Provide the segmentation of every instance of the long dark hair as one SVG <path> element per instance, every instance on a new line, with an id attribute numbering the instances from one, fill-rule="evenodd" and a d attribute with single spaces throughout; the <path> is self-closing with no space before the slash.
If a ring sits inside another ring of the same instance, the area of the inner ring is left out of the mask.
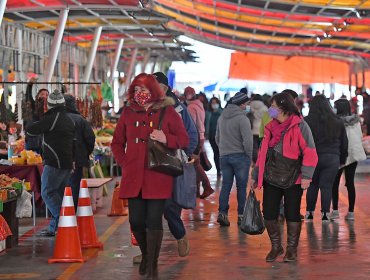
<path id="1" fill-rule="evenodd" d="M 221 101 L 216 97 L 212 97 L 208 103 L 208 109 L 211 113 L 213 111 L 212 106 L 212 101 L 214 101 L 214 100 L 219 104 L 219 108 L 222 109 L 221 106 Z"/>
<path id="2" fill-rule="evenodd" d="M 325 140 L 330 141 L 330 142 L 339 137 L 340 133 L 341 133 L 341 129 L 339 129 L 339 117 L 334 113 L 328 100 L 324 95 L 317 95 L 311 100 L 309 114 L 305 119 L 310 127 L 314 137 L 316 139 L 320 138 L 320 133 L 324 133 Z"/>
<path id="3" fill-rule="evenodd" d="M 275 100 L 275 102 L 280 109 L 286 114 L 289 115 L 289 116 L 294 114 L 295 115 L 300 116 L 300 113 L 298 107 L 297 107 L 291 94 L 286 92 L 282 92 L 273 96 L 271 99 L 271 105 Z"/>
<path id="4" fill-rule="evenodd" d="M 347 99 L 341 98 L 334 102 L 335 106 L 335 107 L 337 110 L 337 115 L 342 116 L 350 116 L 351 114 L 351 107 L 350 103 Z"/>

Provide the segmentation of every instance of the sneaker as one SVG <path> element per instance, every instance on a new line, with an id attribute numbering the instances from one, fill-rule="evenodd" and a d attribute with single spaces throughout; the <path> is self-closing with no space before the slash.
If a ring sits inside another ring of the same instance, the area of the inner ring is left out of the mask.
<path id="1" fill-rule="evenodd" d="M 345 215 L 345 220 L 352 220 L 352 222 L 355 218 L 354 217 L 354 212 L 348 212 L 346 216 Z"/>
<path id="2" fill-rule="evenodd" d="M 313 212 L 309 211 L 307 211 L 305 217 L 305 221 L 308 222 L 313 222 Z"/>
<path id="3" fill-rule="evenodd" d="M 218 216 L 217 222 L 221 225 L 219 226 L 230 226 L 230 224 L 227 214 L 223 213 L 219 213 Z"/>
<path id="4" fill-rule="evenodd" d="M 239 227 L 241 223 L 243 218 L 243 215 L 238 215 L 237 222 L 237 223 Z"/>
<path id="5" fill-rule="evenodd" d="M 330 215 L 326 212 L 322 212 L 322 221 L 323 223 L 328 222 L 330 222 L 330 218 L 328 216 Z"/>
<path id="6" fill-rule="evenodd" d="M 177 240 L 178 246 L 178 254 L 180 257 L 184 257 L 188 255 L 190 250 L 189 242 L 186 236 L 186 235 L 181 239 Z"/>
<path id="7" fill-rule="evenodd" d="M 140 264 L 142 260 L 142 255 L 140 254 L 141 255 L 134 256 L 133 259 L 133 264 Z"/>
<path id="8" fill-rule="evenodd" d="M 330 215 L 330 219 L 332 220 L 339 219 L 339 211 L 337 210 L 333 210 Z"/>

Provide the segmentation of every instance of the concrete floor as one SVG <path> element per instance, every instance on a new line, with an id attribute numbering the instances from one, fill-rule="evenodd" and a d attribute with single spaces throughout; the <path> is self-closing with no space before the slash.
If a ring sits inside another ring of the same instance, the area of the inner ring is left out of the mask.
<path id="1" fill-rule="evenodd" d="M 216 180 L 216 173 L 213 169 L 208 173 L 213 186 L 218 191 L 206 200 L 198 200 L 197 209 L 183 211 L 183 216 L 191 246 L 190 255 L 184 258 L 177 257 L 177 243 L 166 228 L 159 264 L 160 279 L 230 279 L 234 280 L 241 279 L 275 280 L 282 279 L 370 279 L 370 235 L 369 180 L 368 173 L 356 174 L 357 188 L 356 221 L 347 223 L 344 219 L 348 205 L 345 186 L 340 188 L 340 221 L 322 224 L 318 214 L 313 223 L 303 223 L 299 251 L 299 261 L 294 264 L 282 263 L 282 257 L 273 263 L 266 263 L 264 259 L 271 246 L 266 232 L 259 236 L 247 236 L 238 229 L 236 222 L 236 190 L 231 193 L 230 227 L 220 228 L 216 221 L 220 182 Z M 47 259 L 53 255 L 54 238 L 42 238 L 33 236 L 35 232 L 45 227 L 47 220 L 38 217 L 36 230 L 31 228 L 32 219 L 22 219 L 20 231 L 22 235 L 19 246 L 8 250 L 0 255 L 0 279 L 141 279 L 138 274 L 138 267 L 132 264 L 132 257 L 139 253 L 139 249 L 130 245 L 130 235 L 127 217 L 107 217 L 106 213 L 110 210 L 110 196 L 106 201 L 104 208 L 99 209 L 95 216 L 98 234 L 104 245 L 104 250 L 100 251 L 94 249 L 84 250 L 84 256 L 89 260 L 82 264 L 48 264 Z M 303 199 L 301 214 L 305 212 L 305 199 Z M 361 169 L 370 172 L 366 165 Z M 261 190 L 257 194 L 261 199 Z"/>

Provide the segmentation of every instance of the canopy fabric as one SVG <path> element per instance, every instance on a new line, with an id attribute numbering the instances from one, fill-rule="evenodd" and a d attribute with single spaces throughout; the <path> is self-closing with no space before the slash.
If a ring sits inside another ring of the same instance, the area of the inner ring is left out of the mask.
<path id="1" fill-rule="evenodd" d="M 238 1 L 229 0 L 153 0 L 154 4 L 153 9 L 157 12 L 171 18 L 166 27 L 184 33 L 188 36 L 217 46 L 243 51 L 286 55 L 319 56 L 354 63 L 361 64 L 363 59 L 370 65 L 370 0 L 285 0 L 281 1 L 273 0 Z"/>
<path id="2" fill-rule="evenodd" d="M 275 82 L 294 83 L 310 84 L 313 83 L 337 83 L 348 84 L 349 78 L 349 67 L 347 63 L 330 59 L 311 57 L 289 57 L 274 55 L 270 55 L 236 52 L 231 55 L 229 78 Z"/>

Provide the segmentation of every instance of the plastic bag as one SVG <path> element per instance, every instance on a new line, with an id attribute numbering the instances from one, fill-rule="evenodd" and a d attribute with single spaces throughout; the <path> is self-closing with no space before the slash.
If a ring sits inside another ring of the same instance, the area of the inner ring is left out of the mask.
<path id="1" fill-rule="evenodd" d="M 32 216 L 32 205 L 31 201 L 32 195 L 26 191 L 24 190 L 23 189 L 21 196 L 18 198 L 17 203 L 16 212 L 16 216 L 17 218 L 30 217 Z"/>
<path id="2" fill-rule="evenodd" d="M 244 209 L 244 211 L 242 219 L 240 226 L 241 231 L 247 234 L 252 235 L 256 235 L 261 234 L 264 232 L 265 228 L 264 222 L 261 210 L 260 209 L 260 202 L 256 198 L 254 190 L 250 190 Z"/>

